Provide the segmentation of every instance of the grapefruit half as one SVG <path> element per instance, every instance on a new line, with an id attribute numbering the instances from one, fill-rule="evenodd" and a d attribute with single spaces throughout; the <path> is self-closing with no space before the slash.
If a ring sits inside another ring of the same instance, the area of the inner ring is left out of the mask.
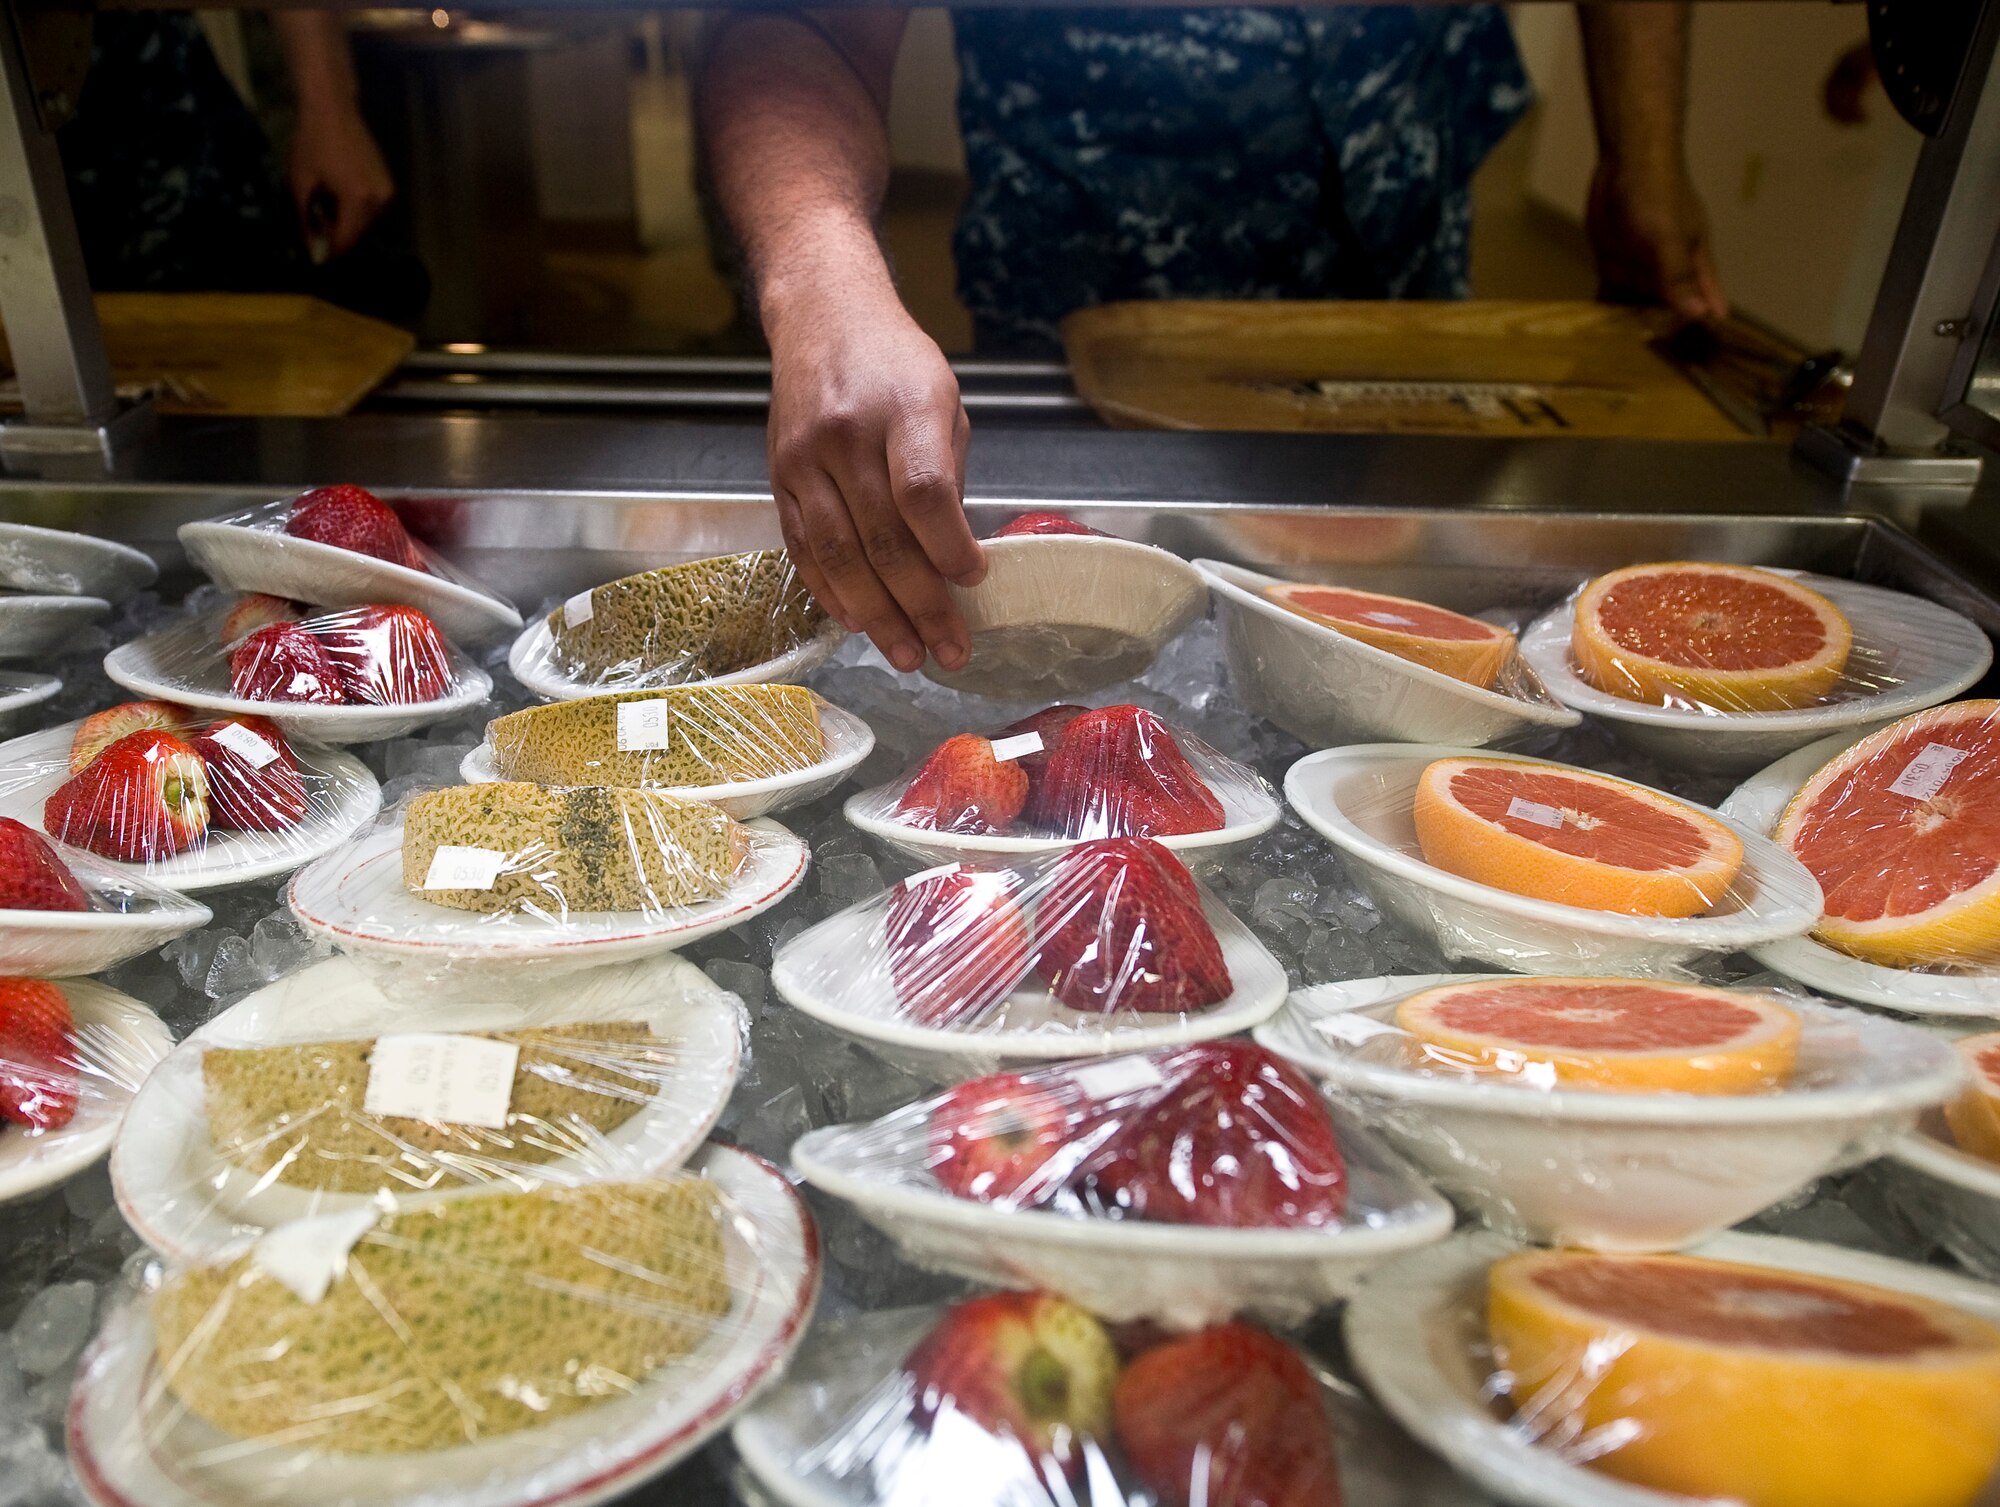
<path id="1" fill-rule="evenodd" d="M 1432 762 L 1420 775 L 1412 812 L 1424 860 L 1450 873 L 1534 899 L 1636 916 L 1687 917 L 1708 911 L 1722 900 L 1742 866 L 1743 844 L 1723 822 L 1695 807 L 1623 780 L 1574 768 L 1503 759 L 1451 758 Z"/>
<path id="2" fill-rule="evenodd" d="M 1840 753 L 1811 778 L 1787 806 L 1773 835 L 1817 877 L 1825 896 L 1825 910 L 1815 934 L 1828 945 L 1868 961 L 1894 967 L 2000 963 L 2000 701 L 1979 699 L 1936 707 L 1896 722 Z"/>
<path id="3" fill-rule="evenodd" d="M 1403 597 L 1322 585 L 1285 583 L 1265 587 L 1267 596 L 1293 612 L 1399 657 L 1482 688 L 1491 688 L 1515 647 L 1514 636 L 1506 630 L 1465 615 Z"/>
<path id="4" fill-rule="evenodd" d="M 1959 1099 L 1945 1106 L 1945 1119 L 1959 1148 L 1990 1161 L 2000 1162 L 2000 1030 L 1963 1038 L 1953 1043 L 1969 1068 L 1972 1081 Z"/>
<path id="5" fill-rule="evenodd" d="M 1864 1284 L 1703 1258 L 1532 1251 L 1502 1259 L 1488 1273 L 1488 1328 L 1518 1421 L 1567 1454 L 1605 1473 L 1655 1490 L 1766 1507 L 1963 1507 L 1980 1492 L 2000 1456 L 2000 1329 L 1947 1305 Z"/>
<path id="6" fill-rule="evenodd" d="M 1747 1093 L 1776 1086 L 1791 1076 L 1802 1026 L 1794 1012 L 1760 995 L 1709 987 L 1617 979 L 1538 977 L 1460 983 L 1426 990 L 1405 999 L 1396 1009 L 1396 1024 L 1419 1040 L 1431 1061 L 1463 1069 L 1539 1079 L 1547 1086 L 1632 1092 Z"/>
<path id="7" fill-rule="evenodd" d="M 1849 620 L 1831 600 L 1785 576 L 1754 568 L 1704 563 L 1669 563 L 1626 567 L 1588 582 L 1575 604 L 1571 654 L 1584 679 L 1608 694 L 1661 706 L 1683 701 L 1727 712 L 1763 712 L 1811 705 L 1837 685 L 1853 643 Z"/>

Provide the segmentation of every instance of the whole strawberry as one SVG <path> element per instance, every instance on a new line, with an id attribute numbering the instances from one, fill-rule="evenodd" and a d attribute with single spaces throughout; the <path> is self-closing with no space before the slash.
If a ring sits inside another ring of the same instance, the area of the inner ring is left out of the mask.
<path id="1" fill-rule="evenodd" d="M 1064 515 L 1049 511 L 1034 511 L 1016 517 L 988 536 L 995 539 L 1031 535 L 1066 535 L 1106 537 L 1103 532 L 1078 523 Z"/>
<path id="2" fill-rule="evenodd" d="M 1171 732 L 1155 715 L 1136 706 L 1120 705 L 1087 712 L 1070 723 L 1038 784 L 1028 815 L 1032 822 L 1062 835 L 1074 837 L 1128 836 L 1163 837 L 1219 830 L 1226 822 L 1220 802 L 1192 766 Z"/>
<path id="3" fill-rule="evenodd" d="M 1018 901 L 1014 878 L 1006 872 L 959 868 L 902 881 L 890 893 L 884 927 L 889 963 L 897 999 L 913 1019 L 927 1025 L 968 1024 L 1009 997 L 1030 972 L 1031 959 L 1029 925 Z"/>
<path id="4" fill-rule="evenodd" d="M 1341 1497 L 1332 1435 L 1315 1376 L 1297 1353 L 1277 1338 L 1242 1323 L 1227 1323 L 1151 1347 L 1129 1363 L 1116 1384 L 1113 1406 L 1117 1439 L 1137 1475 L 1162 1507 L 1338 1507 Z"/>
<path id="5" fill-rule="evenodd" d="M 203 760 L 185 740 L 156 729 L 132 733 L 109 746 L 86 768 L 57 789 L 45 802 L 43 825 L 52 836 L 107 857 L 130 862 L 147 862 L 177 854 L 201 841 L 208 827 L 208 794 Z"/>
<path id="6" fill-rule="evenodd" d="M 1034 801 L 1034 792 L 1068 725 L 1085 712 L 1085 707 L 1057 703 L 1027 716 L 989 735 L 994 742 L 1034 734 L 1041 742 L 1041 750 L 1022 753 L 1016 760 L 1027 775 L 1030 783 L 1029 802 Z"/>
<path id="7" fill-rule="evenodd" d="M 262 593 L 251 593 L 236 600 L 224 614 L 219 629 L 219 640 L 225 648 L 231 647 L 260 628 L 279 623 L 297 622 L 306 615 L 297 604 L 285 599 Z"/>
<path id="8" fill-rule="evenodd" d="M 1036 911 L 1036 970 L 1060 1001 L 1075 1010 L 1099 1013 L 1122 1009 L 1149 1012 L 1186 1012 L 1219 1003 L 1233 988 L 1220 945 L 1204 913 L 1200 893 L 1191 876 L 1170 851 L 1145 838 L 1110 838 L 1084 842 L 1058 860 Z"/>
<path id="9" fill-rule="evenodd" d="M 55 984 L 39 980 L 0 977 L 0 1120 L 39 1130 L 55 1130 L 71 1122 L 77 1105 L 78 1085 L 73 1018 L 65 995 Z"/>
<path id="10" fill-rule="evenodd" d="M 1031 1074 L 998 1073 L 960 1084 L 939 1098 L 927 1113 L 928 1169 L 942 1187 L 960 1197 L 1018 1206 L 1030 1206 L 1047 1200 L 1061 1190 L 1075 1161 L 1090 1150 L 1093 1131 L 1081 1113 L 1084 1097 L 1069 1086 L 1065 1075 L 1045 1071 Z"/>
<path id="11" fill-rule="evenodd" d="M 296 826 L 307 813 L 308 798 L 299 766 L 281 730 L 266 717 L 244 714 L 208 723 L 192 741 L 204 764 L 209 791 L 211 828 L 236 831 L 279 831 Z"/>
<path id="12" fill-rule="evenodd" d="M 414 570 L 427 571 L 427 565 L 395 511 L 366 489 L 353 485 L 331 485 L 311 490 L 296 498 L 285 524 L 286 534 L 363 554 Z"/>
<path id="13" fill-rule="evenodd" d="M 81 721 L 72 737 L 68 766 L 71 774 L 79 772 L 110 744 L 133 732 L 156 728 L 185 737 L 196 717 L 186 708 L 162 700 L 144 700 L 118 704 L 95 713 Z"/>
<path id="14" fill-rule="evenodd" d="M 1018 760 L 996 760 L 993 741 L 974 734 L 959 734 L 945 740 L 928 758 L 898 802 L 895 812 L 904 823 L 924 829 L 967 834 L 989 835 L 1005 832 L 1019 816 L 1029 794 L 1029 776 Z"/>
<path id="15" fill-rule="evenodd" d="M 281 623 L 259 628 L 230 651 L 232 692 L 239 698 L 256 701 L 339 705 L 347 702 L 336 667 L 317 638 L 298 624 Z"/>
<path id="16" fill-rule="evenodd" d="M 399 605 L 369 605 L 311 619 L 305 626 L 319 641 L 336 672 L 344 698 L 350 703 L 378 705 L 419 703 L 440 699 L 450 691 L 454 679 L 448 646 L 434 620 L 416 608 Z"/>
<path id="17" fill-rule="evenodd" d="M 0 817 L 0 909 L 79 912 L 89 909 L 88 896 L 61 857 L 42 834 L 15 819 Z"/>

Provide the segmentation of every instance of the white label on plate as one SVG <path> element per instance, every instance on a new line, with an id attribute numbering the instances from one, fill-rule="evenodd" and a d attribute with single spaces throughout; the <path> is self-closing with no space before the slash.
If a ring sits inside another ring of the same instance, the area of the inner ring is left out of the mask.
<path id="1" fill-rule="evenodd" d="M 911 874 L 904 882 L 904 888 L 911 891 L 918 885 L 931 879 L 945 877 L 957 872 L 961 866 L 958 862 L 950 862 Z"/>
<path id="2" fill-rule="evenodd" d="M 566 626 L 573 628 L 579 627 L 591 621 L 594 615 L 593 594 L 592 590 L 584 590 L 565 600 L 562 608 Z"/>
<path id="3" fill-rule="evenodd" d="M 278 757 L 278 751 L 270 742 L 248 727 L 238 722 L 228 722 L 214 731 L 212 736 L 215 741 L 240 756 L 255 769 L 262 769 Z"/>
<path id="4" fill-rule="evenodd" d="M 1561 810 L 1541 803 L 1533 802 L 1517 796 L 1511 799 L 1506 814 L 1514 818 L 1557 829 L 1563 825 L 1564 817 Z"/>
<path id="5" fill-rule="evenodd" d="M 1403 628 L 1414 628 L 1417 624 L 1412 620 L 1390 612 L 1370 610 L 1361 614 L 1362 619 L 1375 624 Z"/>
<path id="6" fill-rule="evenodd" d="M 412 1032 L 379 1036 L 372 1047 L 364 1104 L 365 1113 L 498 1129 L 505 1127 L 519 1048 L 516 1044 L 482 1037 L 447 1033 Z"/>
<path id="7" fill-rule="evenodd" d="M 1906 766 L 1889 788 L 1894 793 L 1920 801 L 1930 800 L 1937 795 L 1958 764 L 1968 757 L 1968 751 L 1936 743 L 1929 743 Z"/>
<path id="8" fill-rule="evenodd" d="M 435 851 L 421 888 L 425 890 L 491 890 L 508 857 L 503 851 L 460 845 L 440 845 Z"/>
<path id="9" fill-rule="evenodd" d="M 1092 1098 L 1105 1099 L 1159 1086 L 1164 1082 L 1162 1075 L 1150 1060 L 1142 1055 L 1107 1060 L 1078 1067 L 1072 1070 L 1072 1081 Z"/>
<path id="10" fill-rule="evenodd" d="M 328 1214 L 300 1218 L 275 1227 L 256 1242 L 251 1251 L 251 1265 L 287 1288 L 306 1303 L 321 1301 L 335 1276 L 345 1268 L 347 1258 L 354 1245 L 375 1225 L 383 1210 L 371 1205 Z"/>
<path id="11" fill-rule="evenodd" d="M 1040 734 L 1033 731 L 1002 739 L 992 741 L 993 758 L 997 761 L 1010 761 L 1027 755 L 1042 752 L 1044 747 Z"/>
<path id="12" fill-rule="evenodd" d="M 668 705 L 663 699 L 620 703 L 616 709 L 616 746 L 620 752 L 659 750 L 667 747 L 670 740 Z"/>
<path id="13" fill-rule="evenodd" d="M 1352 1045 L 1359 1045 L 1378 1036 L 1403 1034 L 1397 1026 L 1354 1013 L 1344 1013 L 1325 1017 L 1313 1023 L 1321 1034 Z"/>

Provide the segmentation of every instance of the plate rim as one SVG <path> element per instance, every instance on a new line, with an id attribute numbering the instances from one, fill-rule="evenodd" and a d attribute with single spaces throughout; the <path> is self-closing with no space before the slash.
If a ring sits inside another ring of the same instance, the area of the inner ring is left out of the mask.
<path id="1" fill-rule="evenodd" d="M 553 630 L 548 627 L 548 613 L 542 613 L 527 621 L 510 645 L 507 657 L 508 671 L 524 688 L 548 701 L 584 699 L 631 690 L 668 689 L 745 684 L 795 683 L 827 661 L 849 634 L 830 618 L 812 637 L 783 654 L 728 675 L 701 680 L 671 682 L 658 686 L 616 686 L 575 681 L 549 670 L 543 640 L 553 643 Z M 530 658 L 539 652 L 543 663 L 531 667 Z"/>

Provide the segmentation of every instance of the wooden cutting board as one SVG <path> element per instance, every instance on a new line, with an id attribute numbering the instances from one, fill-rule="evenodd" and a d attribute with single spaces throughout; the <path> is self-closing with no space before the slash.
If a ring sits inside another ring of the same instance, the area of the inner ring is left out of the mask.
<path id="1" fill-rule="evenodd" d="M 1119 427 L 1719 440 L 1750 437 L 1647 344 L 1673 324 L 1666 313 L 1588 303 L 1444 302 L 1157 301 L 1110 304 L 1077 312 L 1064 321 L 1063 334 L 1075 387 L 1104 420 Z"/>
<path id="2" fill-rule="evenodd" d="M 108 293 L 95 296 L 114 381 L 122 394 L 152 393 L 162 413 L 207 415 L 323 417 L 346 413 L 399 365 L 415 345 L 410 332 L 303 295 L 200 293 Z M 7 359 L 7 382 L 0 392 L 0 406 L 20 407 L 1 335 L 0 358 Z"/>

